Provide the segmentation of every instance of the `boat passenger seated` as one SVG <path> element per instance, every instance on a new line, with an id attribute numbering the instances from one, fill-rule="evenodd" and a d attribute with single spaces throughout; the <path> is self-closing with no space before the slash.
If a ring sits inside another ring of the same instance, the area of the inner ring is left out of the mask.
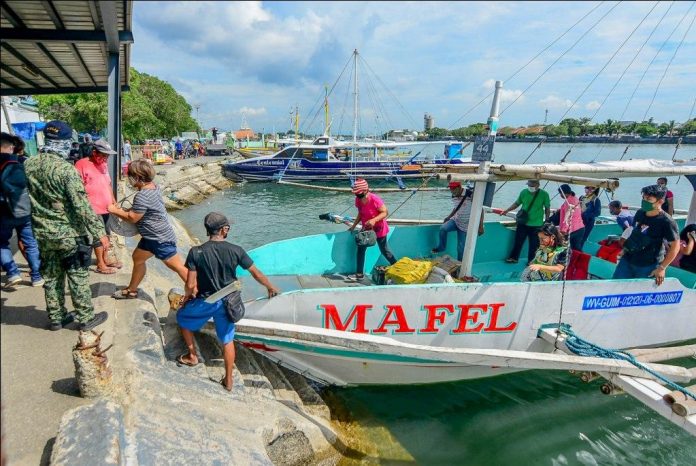
<path id="1" fill-rule="evenodd" d="M 558 227 L 550 223 L 545 223 L 538 233 L 539 242 L 540 244 L 530 265 L 525 268 L 520 277 L 521 281 L 549 281 L 560 280 L 565 267 L 568 249 Z"/>

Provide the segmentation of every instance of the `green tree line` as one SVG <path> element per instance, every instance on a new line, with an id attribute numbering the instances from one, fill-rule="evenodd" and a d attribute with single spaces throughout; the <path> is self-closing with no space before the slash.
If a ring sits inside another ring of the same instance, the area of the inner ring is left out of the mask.
<path id="1" fill-rule="evenodd" d="M 130 90 L 122 94 L 122 129 L 123 137 L 132 141 L 142 141 L 146 139 L 174 137 L 184 131 L 200 131 L 199 125 L 191 115 L 191 105 L 168 83 L 155 77 L 130 68 Z M 40 95 L 34 97 L 38 104 L 39 113 L 47 120 L 56 119 L 66 121 L 78 132 L 98 133 L 107 126 L 107 93 L 83 93 L 81 94 Z"/>
<path id="2" fill-rule="evenodd" d="M 603 123 L 592 123 L 590 118 L 566 118 L 557 125 L 532 125 L 526 128 L 503 127 L 498 130 L 498 135 L 524 137 L 526 129 L 534 128 L 533 135 L 544 134 L 542 135 L 559 137 L 564 136 L 583 136 L 596 135 L 600 136 L 631 135 L 637 135 L 641 137 L 662 136 L 683 136 L 696 133 L 696 119 L 691 119 L 680 125 L 674 120 L 658 124 L 651 119 L 641 122 L 633 122 L 625 124 L 609 119 Z M 449 130 L 437 127 L 427 130 L 426 133 L 430 139 L 438 139 L 448 136 L 453 136 L 457 138 L 463 138 L 487 134 L 488 130 L 486 123 L 476 123 L 465 127 Z"/>

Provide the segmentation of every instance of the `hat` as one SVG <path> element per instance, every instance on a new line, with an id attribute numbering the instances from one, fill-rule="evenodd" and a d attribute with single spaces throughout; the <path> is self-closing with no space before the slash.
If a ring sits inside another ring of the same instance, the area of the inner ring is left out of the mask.
<path id="1" fill-rule="evenodd" d="M 367 192 L 369 188 L 367 181 L 363 179 L 358 178 L 354 183 L 354 184 L 352 188 L 352 192 L 355 194 L 359 194 L 365 192 Z"/>
<path id="2" fill-rule="evenodd" d="M 204 224 L 206 229 L 209 234 L 215 233 L 225 226 L 231 225 L 226 216 L 221 213 L 217 212 L 211 212 L 205 216 L 204 220 Z"/>
<path id="3" fill-rule="evenodd" d="M 453 189 L 453 188 L 457 188 L 462 186 L 461 182 L 457 181 L 450 181 L 448 185 L 448 188 Z"/>
<path id="4" fill-rule="evenodd" d="M 53 120 L 46 124 L 43 130 L 45 138 L 53 140 L 59 140 L 72 139 L 72 128 L 65 122 L 57 120 Z"/>
<path id="5" fill-rule="evenodd" d="M 112 149 L 110 145 L 105 139 L 102 138 L 93 143 L 93 148 L 98 152 L 103 154 L 112 155 L 116 154 L 117 152 Z"/>
<path id="6" fill-rule="evenodd" d="M 565 195 L 572 195 L 574 194 L 571 188 L 568 184 L 562 184 L 561 186 L 560 184 L 559 191 L 561 192 Z"/>

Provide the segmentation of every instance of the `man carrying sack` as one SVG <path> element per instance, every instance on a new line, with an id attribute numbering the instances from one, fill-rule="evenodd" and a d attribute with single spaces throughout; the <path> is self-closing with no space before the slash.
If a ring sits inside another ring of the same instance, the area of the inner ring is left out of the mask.
<path id="1" fill-rule="evenodd" d="M 542 225 L 547 221 L 550 216 L 550 198 L 548 192 L 539 188 L 540 184 L 538 180 L 534 179 L 527 181 L 527 189 L 521 191 L 516 201 L 507 209 L 502 211 L 500 215 L 504 216 L 511 211 L 519 207 L 521 207 L 516 216 L 516 228 L 514 244 L 509 256 L 505 261 L 509 263 L 518 263 L 520 253 L 525 240 L 529 239 L 528 254 L 528 263 L 532 262 L 539 245 L 538 233 Z"/>
<path id="2" fill-rule="evenodd" d="M 253 278 L 267 289 L 269 298 L 276 296 L 280 292 L 255 265 L 244 249 L 239 246 L 226 241 L 230 228 L 230 222 L 222 213 L 210 212 L 203 220 L 209 239 L 205 244 L 191 248 L 185 262 L 188 273 L 185 288 L 184 305 L 177 314 L 177 321 L 181 329 L 188 351 L 176 358 L 177 364 L 185 366 L 196 366 L 199 362 L 192 333 L 199 330 L 213 317 L 216 333 L 223 346 L 223 356 L 225 367 L 225 376 L 220 382 L 227 391 L 232 391 L 235 354 L 234 343 L 235 323 L 243 314 L 243 305 L 238 287 L 216 300 L 210 299 L 213 295 L 237 282 L 236 269 L 238 265 L 249 271 Z"/>

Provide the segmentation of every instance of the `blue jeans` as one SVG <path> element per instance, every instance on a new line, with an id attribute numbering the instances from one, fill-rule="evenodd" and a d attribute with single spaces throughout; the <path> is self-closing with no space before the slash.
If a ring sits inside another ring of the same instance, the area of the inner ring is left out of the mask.
<path id="1" fill-rule="evenodd" d="M 657 261 L 653 264 L 646 266 L 638 266 L 631 264 L 627 259 L 623 258 L 618 263 L 612 278 L 617 279 L 644 278 L 649 278 L 650 273 L 657 267 Z"/>
<path id="2" fill-rule="evenodd" d="M 9 243 L 14 231 L 17 231 L 18 239 L 22 241 L 25 246 L 25 250 L 30 269 L 31 281 L 37 281 L 41 279 L 40 268 L 40 261 L 38 244 L 34 237 L 31 225 L 31 218 L 28 216 L 22 219 L 6 218 L 0 219 L 0 259 L 2 267 L 5 271 L 8 277 L 19 276 L 20 272 L 16 264 L 13 259 L 12 251 L 10 250 Z"/>
<path id="3" fill-rule="evenodd" d="M 463 231 L 458 228 L 454 219 L 450 219 L 450 220 L 442 224 L 439 231 L 439 245 L 433 250 L 436 252 L 442 252 L 446 249 L 447 241 L 447 235 L 451 232 L 457 231 L 457 260 L 461 261 L 463 254 L 466 238 L 466 231 Z"/>

